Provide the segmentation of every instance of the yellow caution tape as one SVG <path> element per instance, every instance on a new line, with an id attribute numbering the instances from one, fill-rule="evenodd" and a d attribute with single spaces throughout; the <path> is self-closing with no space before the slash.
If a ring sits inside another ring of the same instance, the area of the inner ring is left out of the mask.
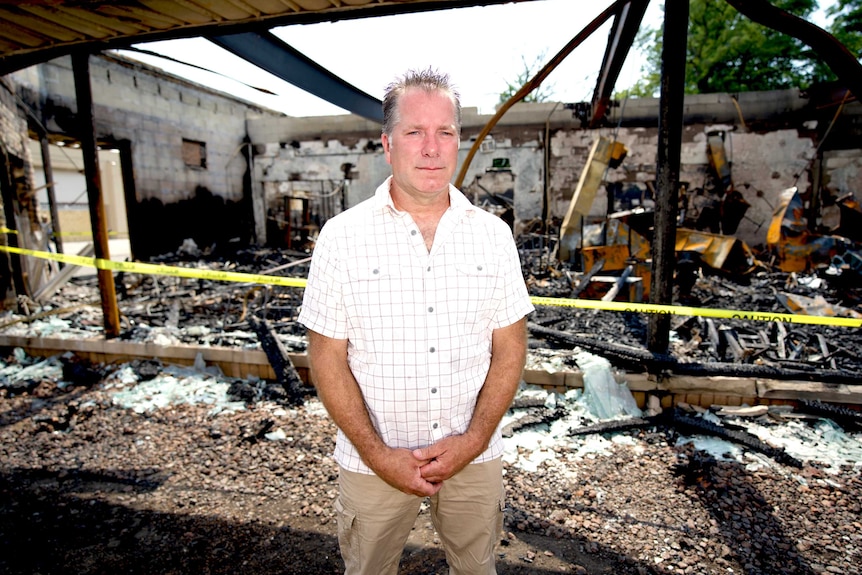
<path id="1" fill-rule="evenodd" d="M 247 283 L 269 284 L 290 287 L 305 287 L 307 279 L 235 272 L 189 268 L 137 262 L 115 261 L 98 258 L 38 251 L 0 245 L 0 250 L 85 267 L 92 267 L 97 269 L 178 277 Z"/>
<path id="2" fill-rule="evenodd" d="M 91 232 L 52 232 L 50 236 L 63 238 L 72 237 L 76 237 L 88 239 L 93 237 Z M 18 230 L 11 229 L 4 226 L 0 226 L 0 233 L 13 234 L 18 234 Z M 109 231 L 107 235 L 117 237 L 119 232 Z"/>
<path id="3" fill-rule="evenodd" d="M 540 297 L 532 297 L 531 301 L 536 305 L 571 307 L 627 312 L 632 312 L 720 318 L 756 321 L 776 321 L 792 323 L 856 327 L 862 326 L 862 319 L 830 316 L 815 316 L 798 314 L 733 310 L 693 307 L 673 305 L 632 303 L 628 302 L 606 301 Z"/>
<path id="4" fill-rule="evenodd" d="M 530 298 L 534 305 L 543 306 L 569 307 L 612 311 L 706 317 L 755 321 L 777 321 L 791 323 L 826 325 L 849 327 L 862 327 L 862 319 L 830 316 L 816 316 L 797 314 L 718 309 L 671 305 L 561 298 L 534 296 Z M 0 250 L 86 267 L 107 270 L 231 282 L 265 284 L 302 288 L 306 287 L 307 279 L 181 267 L 135 262 L 115 261 L 98 258 L 36 251 L 0 245 Z"/>
<path id="5" fill-rule="evenodd" d="M 89 239 L 93 237 L 91 232 L 52 232 L 50 236 L 57 238 L 78 238 Z M 110 231 L 106 233 L 110 237 L 116 237 L 120 234 L 114 231 Z"/>

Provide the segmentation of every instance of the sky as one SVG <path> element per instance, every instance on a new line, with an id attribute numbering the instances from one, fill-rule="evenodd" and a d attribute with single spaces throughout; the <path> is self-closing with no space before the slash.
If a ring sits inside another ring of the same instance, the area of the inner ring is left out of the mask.
<path id="1" fill-rule="evenodd" d="M 380 100 L 386 85 L 405 70 L 432 67 L 449 74 L 460 93 L 463 107 L 477 107 L 482 114 L 493 114 L 501 94 L 527 67 L 535 74 L 593 19 L 610 5 L 611 1 L 538 0 L 490 6 L 463 8 L 275 28 L 271 31 L 285 42 L 357 88 Z M 212 71 L 208 71 L 129 51 L 119 52 L 198 83 L 292 116 L 345 115 L 344 110 L 291 85 L 201 38 L 137 44 L 137 48 L 156 52 Z M 540 87 L 549 100 L 571 103 L 591 100 L 613 19 L 609 20 L 566 58 Z M 646 58 L 633 47 L 616 83 L 618 89 L 628 88 L 638 80 Z M 650 0 L 643 23 L 652 28 L 661 27 L 663 0 Z M 275 95 L 267 95 L 248 86 L 264 87 Z"/>
<path id="2" fill-rule="evenodd" d="M 530 2 L 445 10 L 276 28 L 271 30 L 284 41 L 346 81 L 377 99 L 381 99 L 386 85 L 405 70 L 432 67 L 449 74 L 461 95 L 462 106 L 479 108 L 480 113 L 493 113 L 501 94 L 525 69 L 525 61 L 535 73 L 552 58 L 586 25 L 610 5 L 610 0 L 598 2 L 575 2 L 571 0 L 535 0 Z M 293 116 L 345 114 L 344 110 L 302 91 L 201 38 L 137 44 L 137 48 L 154 51 L 218 72 L 224 76 L 125 50 L 121 53 L 194 81 Z M 545 81 L 541 89 L 554 101 L 577 102 L 591 100 L 610 28 L 610 20 L 570 54 Z M 630 56 L 620 76 L 618 86 L 629 86 L 639 78 L 642 59 Z M 661 0 L 651 0 L 645 19 L 654 28 L 662 24 Z M 265 95 L 243 84 L 264 87 L 277 95 Z"/>

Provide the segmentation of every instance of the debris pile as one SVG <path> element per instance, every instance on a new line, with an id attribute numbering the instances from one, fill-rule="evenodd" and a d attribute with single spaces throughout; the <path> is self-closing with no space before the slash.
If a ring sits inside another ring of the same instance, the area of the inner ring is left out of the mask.
<path id="1" fill-rule="evenodd" d="M 784 370 L 793 376 L 829 377 L 829 373 L 854 381 L 862 381 L 862 336 L 857 329 L 840 326 L 678 315 L 671 318 L 671 344 L 667 358 L 675 362 L 771 367 L 774 375 Z M 795 272 L 770 271 L 765 268 L 750 275 L 732 276 L 701 266 L 696 273 L 683 302 L 677 289 L 674 304 L 687 306 L 746 312 L 817 315 L 827 317 L 862 318 L 862 277 L 849 268 L 840 276 L 832 276 L 826 267 L 808 275 Z M 566 307 L 542 306 L 529 318 L 535 327 L 530 334 L 542 345 L 557 348 L 578 345 L 607 356 L 622 368 L 643 368 L 642 360 L 626 361 L 623 356 L 643 357 L 647 344 L 649 318 L 646 314 Z M 589 285 L 595 274 L 573 271 L 568 264 L 549 264 L 546 245 L 536 249 L 538 242 L 534 239 L 521 241 L 522 260 L 531 295 L 555 298 L 583 297 L 585 283 Z"/>
<path id="2" fill-rule="evenodd" d="M 5 573 L 179 572 L 321 574 L 341 571 L 333 507 L 337 470 L 331 457 L 335 429 L 316 397 L 294 407 L 279 385 L 256 381 L 238 382 L 202 365 L 182 369 L 146 361 L 104 367 L 102 382 L 66 380 L 67 375 L 87 373 L 81 369 L 65 371 L 63 358 L 32 359 L 18 351 L 7 356 L 0 367 L 0 568 Z M 536 388 L 523 388 L 506 420 L 505 479 L 508 499 L 497 564 L 501 573 L 611 572 L 626 575 L 685 573 L 716 575 L 734 572 L 765 574 L 853 573 L 862 558 L 862 480 L 862 438 L 857 431 L 842 430 L 830 419 L 791 410 L 691 410 L 682 416 L 731 432 L 723 439 L 644 417 L 628 417 L 623 396 L 610 420 L 598 416 L 595 398 L 575 390 L 563 395 Z M 445 565 L 441 547 L 425 507 L 410 537 L 401 570 L 406 573 L 441 573 Z M 730 440 L 741 432 L 773 447 L 766 451 Z M 609 366 L 582 353 L 577 359 L 601 372 Z"/>
<path id="3" fill-rule="evenodd" d="M 305 349 L 304 329 L 295 321 L 303 292 L 297 288 L 125 273 L 119 273 L 116 281 L 122 328 L 120 339 L 169 345 L 177 343 L 259 349 L 261 330 L 254 322 L 265 322 L 265 331 L 274 333 L 286 351 L 301 352 Z M 858 331 L 847 327 L 732 319 L 718 319 L 681 315 L 672 317 L 670 356 L 674 361 L 705 364 L 724 363 L 752 366 L 767 366 L 776 371 L 847 374 L 854 381 L 862 372 L 862 338 Z M 824 270 L 810 274 L 762 270 L 750 275 L 732 277 L 699 267 L 684 305 L 728 310 L 858 317 L 862 298 L 862 282 L 850 267 L 837 277 Z M 629 349 L 637 355 L 646 349 L 648 316 L 644 314 L 541 305 L 530 318 L 532 324 L 566 335 L 568 342 L 533 329 L 531 346 L 571 350 L 573 341 L 583 348 L 599 352 L 609 343 Z M 96 279 L 85 275 L 63 285 L 47 305 L 25 300 L 18 313 L 7 312 L 0 320 L 0 332 L 14 335 L 81 338 L 100 337 L 102 324 Z M 552 260 L 555 244 L 538 234 L 524 234 L 519 240 L 524 270 L 531 296 L 571 298 L 587 297 L 593 275 Z M 305 278 L 310 260 L 308 252 L 262 249 L 245 249 L 207 259 L 183 253 L 163 255 L 160 263 L 209 269 Z M 621 360 L 620 367 L 627 368 L 633 365 Z M 618 361 L 611 352 L 609 360 Z"/>

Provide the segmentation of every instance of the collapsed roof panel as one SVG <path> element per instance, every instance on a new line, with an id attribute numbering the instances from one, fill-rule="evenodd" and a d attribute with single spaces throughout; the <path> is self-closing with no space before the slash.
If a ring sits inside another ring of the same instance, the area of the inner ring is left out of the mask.
<path id="1" fill-rule="evenodd" d="M 533 0 L 294 0 L 290 1 L 266 0 L 189 0 L 182 2 L 159 0 L 30 0 L 22 2 L 0 2 L 0 74 L 4 74 L 69 53 L 73 49 L 83 47 L 95 51 L 153 40 L 191 37 L 226 32 L 227 25 L 234 32 L 285 25 L 451 8 L 521 2 Z"/>

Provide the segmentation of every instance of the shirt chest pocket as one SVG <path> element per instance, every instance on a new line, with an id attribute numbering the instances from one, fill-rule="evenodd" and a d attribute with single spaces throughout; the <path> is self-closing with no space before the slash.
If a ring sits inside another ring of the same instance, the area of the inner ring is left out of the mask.
<path id="1" fill-rule="evenodd" d="M 424 317 L 418 310 L 422 309 L 422 290 L 411 277 L 408 269 L 372 266 L 362 269 L 356 268 L 348 274 L 348 280 L 345 284 L 345 301 L 349 324 L 356 330 L 355 344 L 373 348 L 376 344 L 388 349 L 394 340 L 403 341 L 407 334 L 419 333 L 423 326 Z"/>
<path id="2" fill-rule="evenodd" d="M 488 267 L 483 261 L 458 261 L 455 265 L 458 274 L 462 276 L 475 277 L 485 277 L 489 275 Z"/>
<path id="3" fill-rule="evenodd" d="M 346 292 L 355 305 L 372 304 L 377 301 L 386 299 L 387 292 L 391 291 L 393 279 L 390 274 L 388 269 L 382 266 L 374 265 L 348 267 L 347 274 Z"/>
<path id="4" fill-rule="evenodd" d="M 380 319 L 389 316 L 394 313 L 396 308 L 404 303 L 405 293 L 405 280 L 397 269 L 375 265 L 359 266 L 348 269 L 348 277 L 345 286 L 345 300 L 348 310 L 352 310 L 359 317 Z"/>
<path id="5" fill-rule="evenodd" d="M 496 277 L 491 266 L 487 262 L 479 260 L 471 260 L 467 261 L 460 261 L 455 264 L 457 287 L 460 294 L 469 301 L 471 308 L 484 307 L 493 299 L 496 282 Z"/>

